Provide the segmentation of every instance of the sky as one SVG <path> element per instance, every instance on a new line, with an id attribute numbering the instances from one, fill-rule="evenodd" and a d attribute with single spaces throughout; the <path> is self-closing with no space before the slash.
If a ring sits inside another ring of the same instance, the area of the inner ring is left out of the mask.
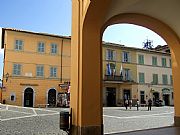
<path id="1" fill-rule="evenodd" d="M 7 27 L 25 30 L 37 32 L 40 32 L 60 35 L 67 36 L 71 36 L 71 0 L 1 0 L 0 3 L 1 7 L 0 16 L 0 27 Z M 147 38 L 153 41 L 154 47 L 158 45 L 165 45 L 166 43 L 162 38 L 152 31 L 142 27 L 134 25 L 124 24 L 113 25 L 108 27 L 105 31 L 103 35 L 103 41 L 122 44 L 129 46 L 143 48 L 142 44 Z M 0 77 L 1 79 L 3 68 L 3 50 L 0 50 Z"/>
<path id="2" fill-rule="evenodd" d="M 130 47 L 134 47 L 143 48 L 143 41 L 144 43 L 147 39 L 152 41 L 153 46 L 156 47 L 158 45 L 166 45 L 167 43 L 157 34 L 149 29 L 148 29 L 144 27 L 131 24 L 115 24 L 117 25 L 112 25 L 106 28 L 106 29 L 103 35 L 103 40 L 108 41 L 106 42 L 111 42 L 125 45 Z"/>

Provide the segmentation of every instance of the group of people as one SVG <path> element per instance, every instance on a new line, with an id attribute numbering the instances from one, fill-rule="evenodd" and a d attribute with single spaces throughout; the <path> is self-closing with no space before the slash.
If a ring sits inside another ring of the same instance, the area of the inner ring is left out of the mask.
<path id="1" fill-rule="evenodd" d="M 124 105 L 127 111 L 129 105 L 130 110 L 132 106 L 132 103 L 133 105 L 132 99 L 127 100 L 126 98 L 125 103 Z M 151 111 L 152 103 L 152 101 L 150 97 L 148 100 L 147 106 L 148 104 L 148 111 Z M 138 111 L 139 109 L 140 104 L 138 98 L 136 101 L 136 104 L 135 104 L 137 108 Z"/>

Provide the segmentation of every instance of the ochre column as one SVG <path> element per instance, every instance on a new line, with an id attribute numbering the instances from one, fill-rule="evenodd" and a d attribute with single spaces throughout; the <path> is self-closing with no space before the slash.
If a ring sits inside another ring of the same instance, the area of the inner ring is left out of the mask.
<path id="1" fill-rule="evenodd" d="M 174 123 L 175 126 L 180 126 L 180 43 L 179 45 L 173 46 L 172 47 L 171 55 L 172 59 L 172 63 L 173 61 L 172 65 L 173 79 L 174 96 L 174 106 L 175 110 Z"/>
<path id="2" fill-rule="evenodd" d="M 103 24 L 104 24 L 103 19 L 106 15 L 105 11 L 106 11 L 110 1 L 108 0 L 72 0 L 72 27 L 71 50 L 71 105 L 72 111 L 73 127 L 71 130 L 71 135 L 98 135 L 103 134 L 102 105 L 101 81 L 102 73 L 101 57 L 102 53 L 101 42 L 101 32 L 100 30 Z M 119 22 L 126 22 L 140 25 L 151 29 L 156 32 L 164 38 L 167 42 L 171 49 L 172 59 L 172 64 L 174 85 L 174 94 L 175 116 L 174 118 L 176 126 L 180 126 L 180 87 L 179 83 L 180 79 L 180 41 L 178 35 L 171 30 L 171 28 L 157 20 L 150 17 L 144 17 L 147 19 L 137 19 L 138 15 L 137 15 L 130 19 L 126 18 L 120 18 L 117 16 L 121 21 L 114 20 L 112 24 Z"/>
<path id="3" fill-rule="evenodd" d="M 73 125 L 71 131 L 70 131 L 72 135 L 99 135 L 103 134 L 102 106 L 101 80 L 101 52 L 102 48 L 101 47 L 101 43 L 100 28 L 97 28 L 97 23 L 95 19 L 89 22 L 84 22 L 86 8 L 90 1 L 88 0 L 84 2 L 84 1 L 73 0 L 72 3 L 73 7 L 72 8 L 72 28 L 71 51 L 71 97 L 70 101 L 71 101 L 70 105 L 72 109 L 72 123 Z M 84 27 L 86 25 L 89 27 Z M 89 23 L 89 25 L 86 24 Z"/>

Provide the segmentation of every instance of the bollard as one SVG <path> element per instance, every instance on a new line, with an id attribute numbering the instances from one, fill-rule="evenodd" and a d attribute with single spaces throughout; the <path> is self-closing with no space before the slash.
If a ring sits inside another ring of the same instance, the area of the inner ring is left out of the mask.
<path id="1" fill-rule="evenodd" d="M 61 111 L 63 112 L 60 112 L 60 129 L 64 130 L 65 131 L 69 130 L 69 115 L 70 117 L 69 112 L 65 111 Z"/>

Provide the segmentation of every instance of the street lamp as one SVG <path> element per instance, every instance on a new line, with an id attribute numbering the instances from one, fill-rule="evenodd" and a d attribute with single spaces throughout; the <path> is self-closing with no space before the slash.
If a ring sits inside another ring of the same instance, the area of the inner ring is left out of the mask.
<path id="1" fill-rule="evenodd" d="M 9 77 L 9 73 L 7 73 L 5 74 L 6 82 L 7 82 Z"/>

